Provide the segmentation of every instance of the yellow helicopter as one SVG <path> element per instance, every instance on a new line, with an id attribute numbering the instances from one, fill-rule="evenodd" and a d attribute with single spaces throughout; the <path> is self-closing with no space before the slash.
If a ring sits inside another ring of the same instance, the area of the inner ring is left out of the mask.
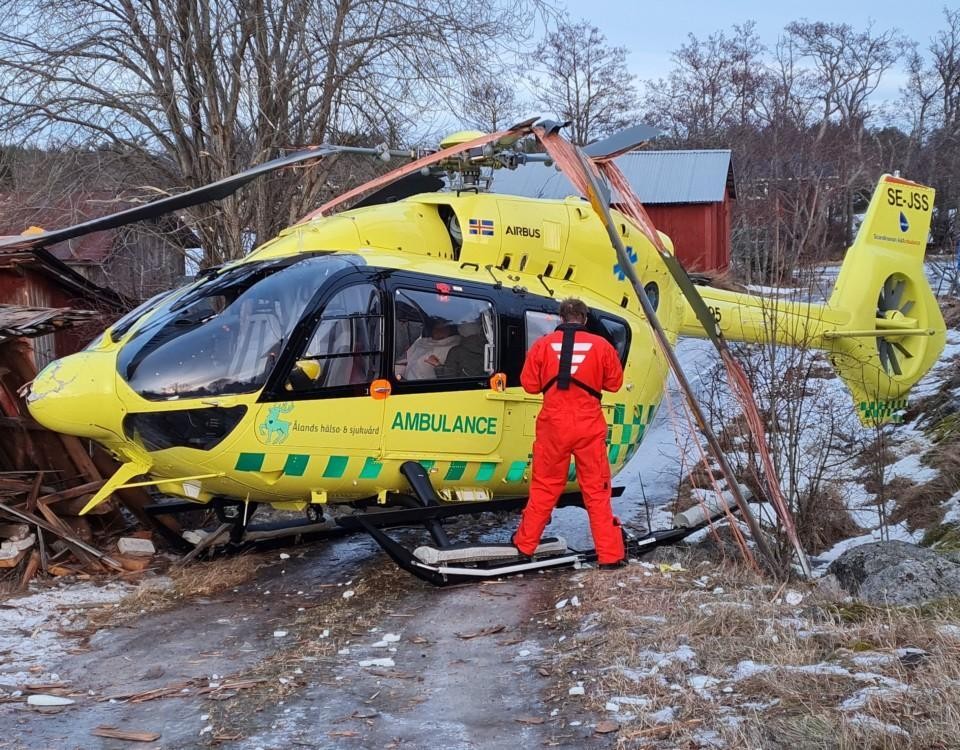
<path id="1" fill-rule="evenodd" d="M 524 393 L 518 378 L 528 346 L 557 325 L 560 299 L 583 298 L 592 311 L 588 327 L 614 344 L 625 368 L 624 388 L 602 398 L 609 425 L 609 461 L 615 474 L 637 450 L 660 404 L 669 368 L 597 214 L 579 195 L 561 201 L 512 197 L 483 190 L 480 169 L 512 167 L 529 157 L 514 149 L 532 125 L 528 121 L 485 143 L 480 133 L 456 133 L 433 156 L 449 177 L 452 189 L 417 194 L 310 219 L 290 227 L 240 260 L 201 275 L 194 283 L 152 299 L 107 329 L 83 351 L 52 363 L 35 378 L 28 396 L 29 411 L 42 426 L 104 444 L 123 464 L 86 506 L 88 510 L 122 487 L 154 484 L 161 494 L 220 508 L 240 540 L 256 503 L 311 513 L 333 504 L 407 509 L 354 514 L 340 525 L 369 531 L 406 568 L 435 583 L 471 576 L 505 552 L 409 555 L 381 532 L 384 527 L 426 523 L 439 548 L 451 547 L 439 521 L 455 515 L 523 504 L 530 475 L 531 446 L 541 397 Z M 698 286 L 717 330 L 708 331 L 653 245 L 632 221 L 616 210 L 611 213 L 634 270 L 668 337 L 720 335 L 729 341 L 769 341 L 823 349 L 844 381 L 865 424 L 898 419 L 910 389 L 933 366 L 944 346 L 946 327 L 922 267 L 935 192 L 930 188 L 885 174 L 881 179 L 827 304 L 800 304 Z M 257 175 L 338 150 L 327 146 L 267 163 L 215 185 L 64 230 L 16 238 L 0 244 L 37 247 L 226 195 Z M 641 128 L 592 149 L 605 157 L 648 139 Z M 584 558 L 547 542 L 532 567 Z M 672 541 L 688 531 L 670 530 L 650 542 Z M 500 574 L 526 568 L 509 562 L 492 568 Z M 570 465 L 570 497 L 576 500 L 576 468 Z"/>

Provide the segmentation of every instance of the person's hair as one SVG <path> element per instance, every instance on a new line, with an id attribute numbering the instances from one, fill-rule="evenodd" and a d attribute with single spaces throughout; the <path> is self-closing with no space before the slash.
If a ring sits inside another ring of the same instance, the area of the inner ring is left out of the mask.
<path id="1" fill-rule="evenodd" d="M 564 322 L 571 322 L 572 319 L 581 319 L 585 323 L 589 315 L 589 309 L 584 302 L 576 298 L 568 298 L 561 301 L 559 313 Z"/>

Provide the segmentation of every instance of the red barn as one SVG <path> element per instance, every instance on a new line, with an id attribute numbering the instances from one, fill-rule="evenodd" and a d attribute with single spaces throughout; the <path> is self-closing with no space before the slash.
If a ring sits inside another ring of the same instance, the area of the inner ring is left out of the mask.
<path id="1" fill-rule="evenodd" d="M 722 271 L 729 266 L 733 203 L 736 197 L 730 150 L 678 150 L 674 151 L 641 151 L 626 154 L 615 160 L 643 203 L 656 227 L 672 239 L 676 255 L 688 271 Z"/>
<path id="2" fill-rule="evenodd" d="M 616 158 L 615 162 L 628 179 L 658 229 L 671 237 L 677 257 L 688 271 L 721 271 L 728 267 L 730 257 L 732 208 L 736 197 L 735 184 L 730 150 L 674 150 L 654 151 L 643 150 L 628 153 Z M 495 174 L 492 188 L 494 192 L 542 198 L 561 198 L 573 194 L 573 188 L 561 173 L 537 164 L 529 164 L 514 171 L 498 170 Z M 614 194 L 612 204 L 616 208 L 618 195 Z"/>

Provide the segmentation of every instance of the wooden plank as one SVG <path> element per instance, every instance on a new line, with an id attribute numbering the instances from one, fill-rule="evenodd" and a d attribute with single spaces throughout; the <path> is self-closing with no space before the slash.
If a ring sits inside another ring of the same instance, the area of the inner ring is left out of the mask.
<path id="1" fill-rule="evenodd" d="M 27 550 L 21 550 L 15 557 L 6 559 L 0 559 L 0 568 L 13 568 L 17 566 L 27 554 Z"/>
<path id="2" fill-rule="evenodd" d="M 90 731 L 92 735 L 100 737 L 130 741 L 135 742 L 151 742 L 155 741 L 161 737 L 161 733 L 147 731 L 133 730 L 125 730 L 110 726 L 99 726 Z"/>
<path id="3" fill-rule="evenodd" d="M 30 557 L 24 570 L 19 583 L 19 590 L 22 591 L 26 589 L 29 583 L 39 570 L 41 563 L 40 553 L 35 549 L 30 552 Z"/>
<path id="4" fill-rule="evenodd" d="M 39 471 L 36 475 L 27 500 L 26 506 L 27 512 L 33 512 L 36 508 L 44 473 L 43 471 Z"/>
<path id="5" fill-rule="evenodd" d="M 120 571 L 123 567 L 115 560 L 67 532 L 33 514 L 0 503 L 0 510 L 14 517 L 40 527 L 61 538 L 72 548 L 79 548 L 88 554 L 92 555 L 107 565 Z M 62 528 L 62 523 L 57 524 Z"/>

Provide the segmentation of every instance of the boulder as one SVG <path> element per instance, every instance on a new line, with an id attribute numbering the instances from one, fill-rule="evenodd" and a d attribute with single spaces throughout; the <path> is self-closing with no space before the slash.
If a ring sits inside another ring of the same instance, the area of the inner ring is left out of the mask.
<path id="1" fill-rule="evenodd" d="M 898 606 L 917 605 L 939 599 L 960 596 L 960 565 L 932 550 L 900 541 L 863 544 L 846 551 L 830 564 L 826 573 L 834 575 L 841 586 L 852 595 L 868 603 L 880 605 L 886 604 Z"/>

